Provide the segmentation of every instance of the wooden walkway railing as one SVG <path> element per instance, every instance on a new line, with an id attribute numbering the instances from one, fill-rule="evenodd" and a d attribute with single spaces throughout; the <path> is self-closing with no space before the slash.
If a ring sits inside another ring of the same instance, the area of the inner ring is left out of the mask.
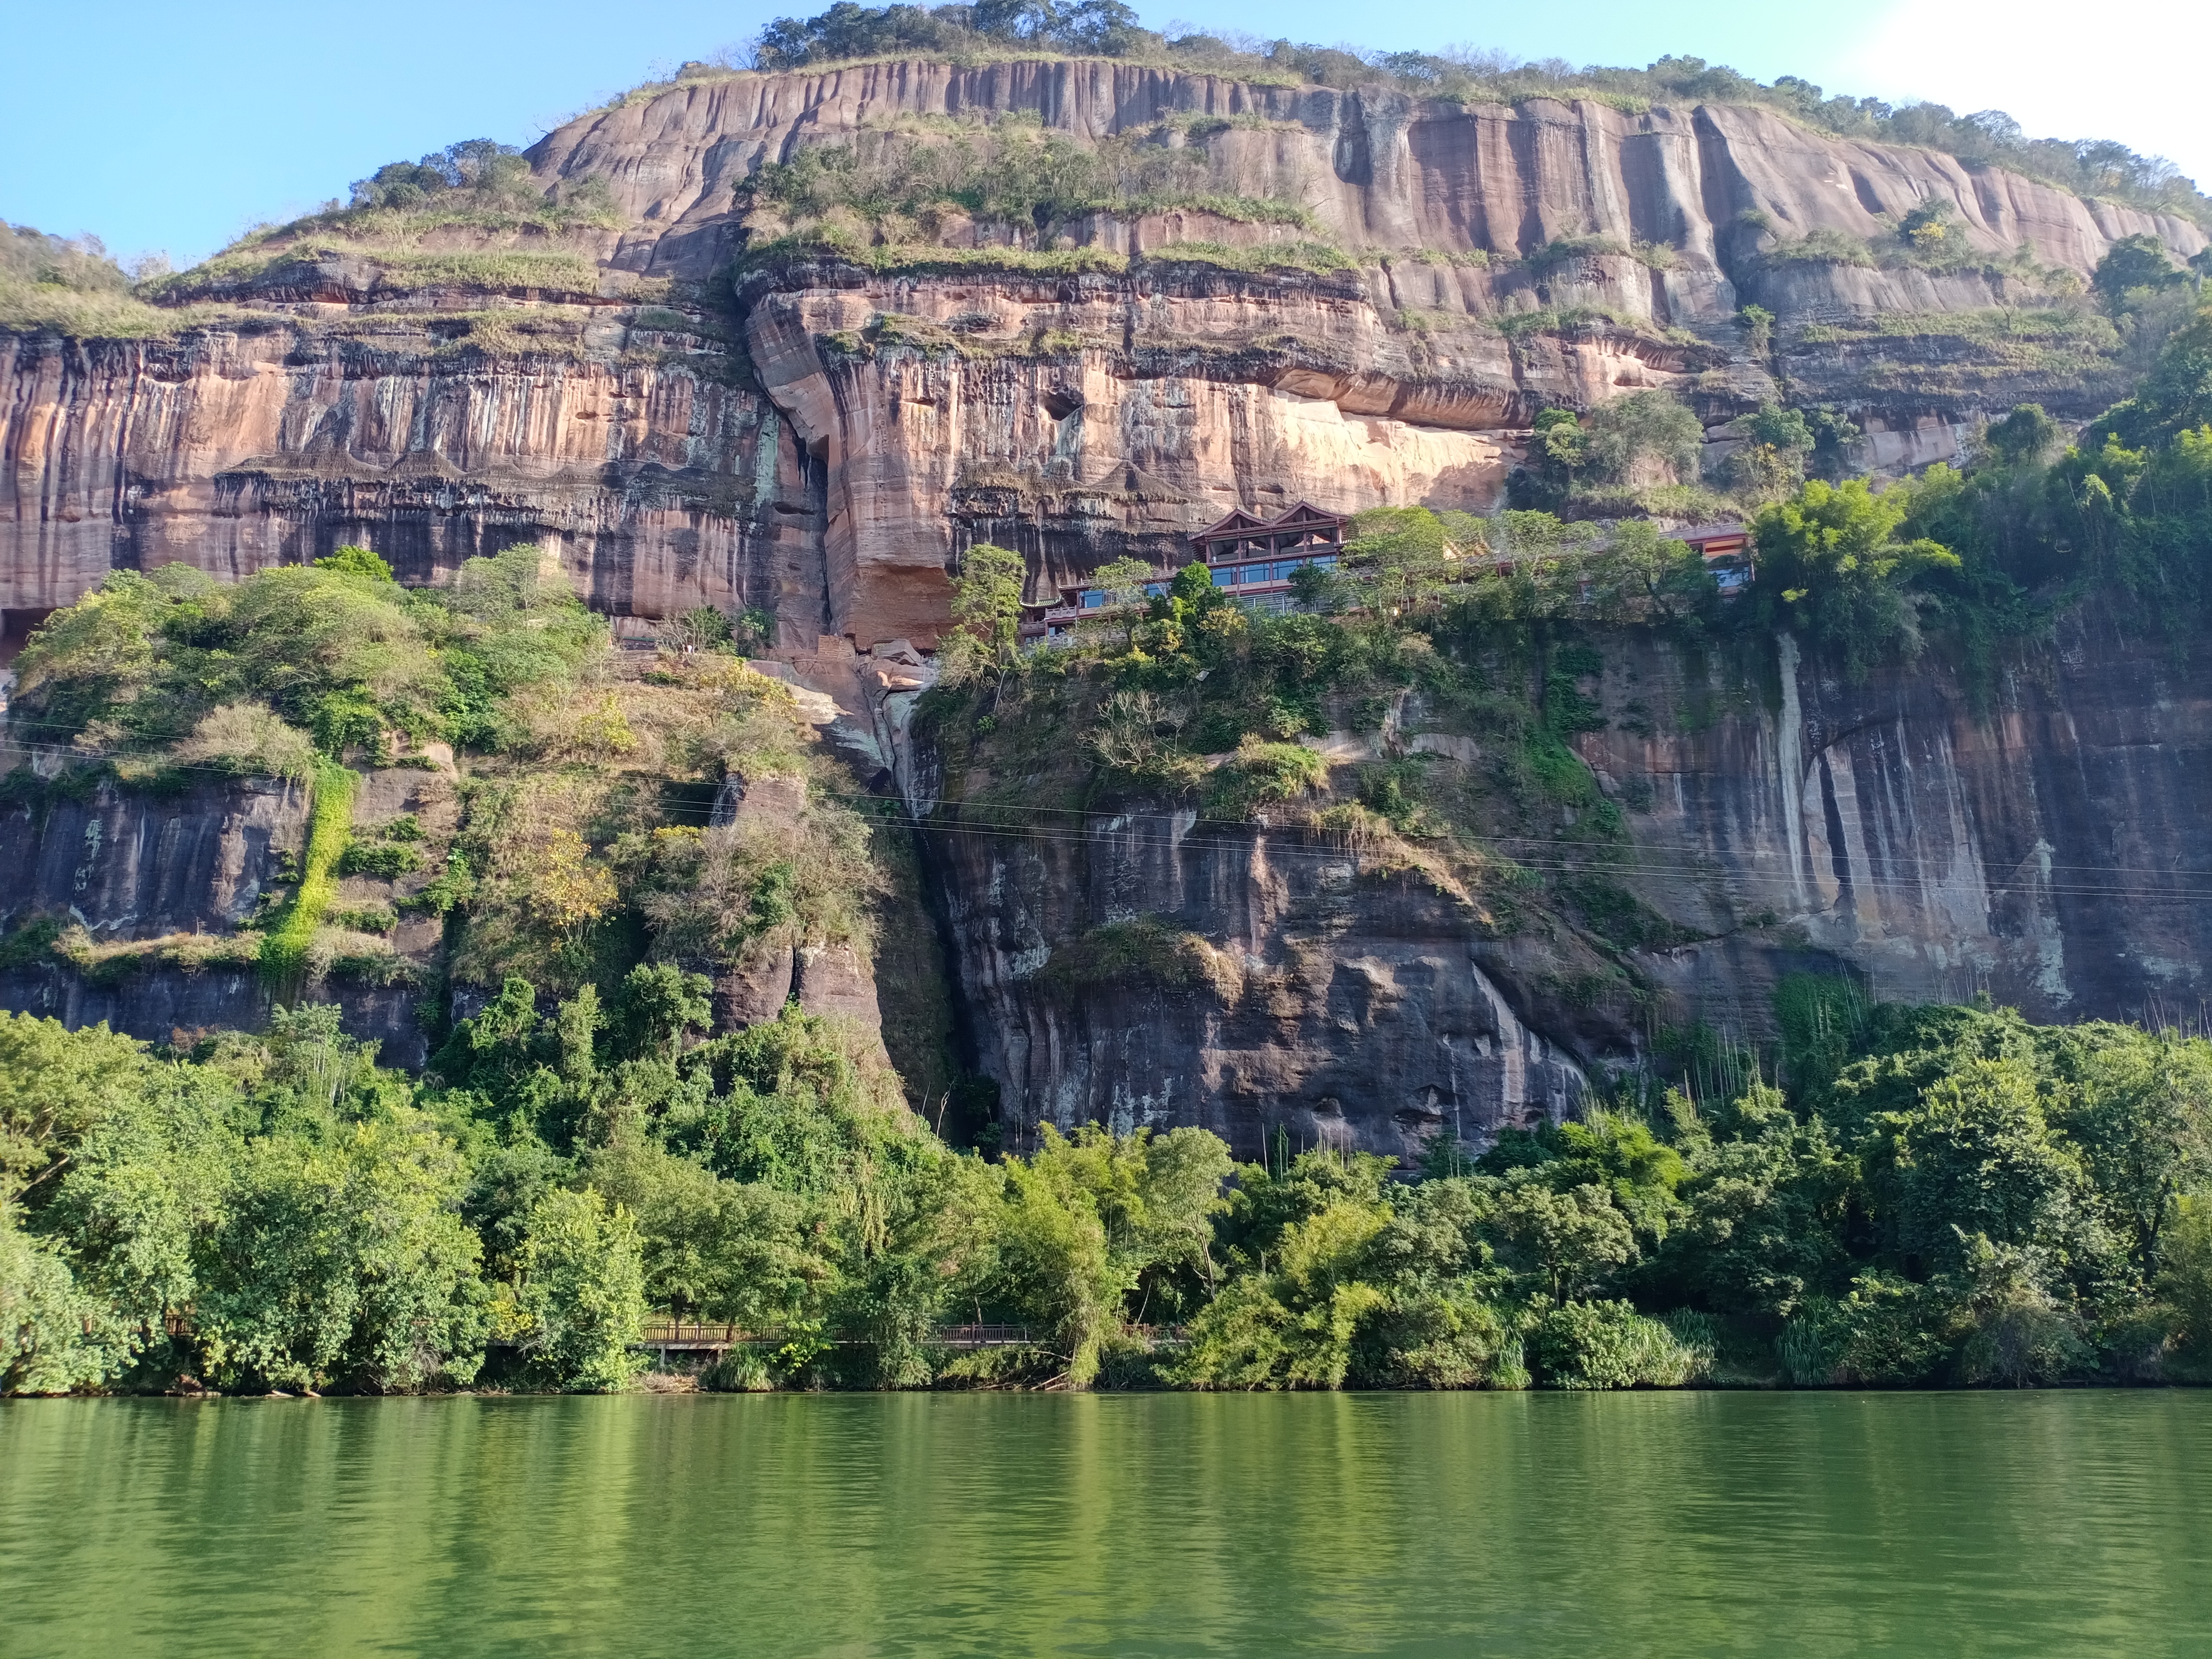
<path id="1" fill-rule="evenodd" d="M 865 1346 L 862 1342 L 779 1329 L 750 1331 L 734 1324 L 659 1319 L 647 1322 L 634 1346 L 666 1352 L 723 1352 L 737 1346 L 776 1348 L 790 1341 L 829 1342 L 835 1346 Z M 957 1349 L 1045 1346 L 1052 1340 L 1050 1333 L 1017 1324 L 962 1324 L 934 1328 L 925 1346 Z M 1185 1337 L 1184 1327 L 1131 1327 L 1132 1333 L 1156 1341 L 1180 1341 Z"/>
<path id="2" fill-rule="evenodd" d="M 670 1351 L 721 1351 L 738 1346 L 776 1347 L 795 1340 L 847 1346 L 848 1341 L 808 1333 L 774 1329 L 752 1331 L 736 1325 L 663 1319 L 647 1322 L 635 1346 Z M 1027 1346 L 1044 1341 L 1044 1335 L 1024 1326 L 972 1324 L 937 1328 L 927 1339 L 929 1346 L 960 1348 Z"/>
<path id="3" fill-rule="evenodd" d="M 735 1324 L 688 1321 L 664 1317 L 647 1320 L 633 1347 L 667 1352 L 722 1352 L 735 1347 L 777 1348 L 794 1340 L 833 1346 L 869 1346 L 866 1339 L 836 1338 L 814 1333 L 776 1328 L 754 1332 Z M 1049 1346 L 1052 1333 L 1022 1325 L 973 1323 L 933 1328 L 923 1346 L 963 1350 L 1012 1346 Z M 1153 1341 L 1180 1342 L 1186 1339 L 1186 1327 L 1132 1326 L 1128 1333 Z M 193 1329 L 188 1315 L 173 1312 L 165 1316 L 164 1328 L 172 1337 L 190 1337 Z M 513 1341 L 494 1339 L 489 1346 L 513 1347 Z"/>

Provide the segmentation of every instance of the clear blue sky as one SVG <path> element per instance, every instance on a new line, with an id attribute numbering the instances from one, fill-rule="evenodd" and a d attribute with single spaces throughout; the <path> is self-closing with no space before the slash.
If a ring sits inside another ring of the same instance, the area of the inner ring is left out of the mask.
<path id="1" fill-rule="evenodd" d="M 672 0 L 635 9 L 574 0 L 387 1 L 368 9 L 215 0 L 197 6 L 113 0 L 103 7 L 27 3 L 9 25 L 9 77 L 0 104 L 0 219 L 64 234 L 95 232 L 120 256 L 165 250 L 181 265 L 205 255 L 253 222 L 307 211 L 381 163 L 475 136 L 526 144 L 570 115 L 679 62 L 746 40 L 771 16 L 826 5 L 714 4 Z M 1854 7 L 1672 0 L 1577 0 L 1573 4 L 1473 6 L 1422 0 L 1367 9 L 1305 0 L 1179 0 L 1175 7 L 1139 5 L 1149 26 L 1188 15 L 1202 26 L 1398 50 L 1463 44 L 1573 61 L 1641 64 L 1673 51 L 1727 63 L 1763 79 L 1795 72 L 1838 92 L 2008 109 L 2036 135 L 2109 137 L 2171 157 L 2202 181 L 2212 181 L 2212 136 L 2196 84 L 2207 27 L 2197 4 L 2147 0 L 2125 9 L 2128 29 L 2081 29 L 2077 9 L 2027 0 L 1953 0 L 1940 9 L 1905 0 L 1871 0 Z"/>

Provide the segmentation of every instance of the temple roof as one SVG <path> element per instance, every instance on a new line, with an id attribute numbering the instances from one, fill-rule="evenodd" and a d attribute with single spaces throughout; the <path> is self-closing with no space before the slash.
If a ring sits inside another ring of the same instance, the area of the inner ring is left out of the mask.
<path id="1" fill-rule="evenodd" d="M 1232 511 L 1212 526 L 1193 533 L 1189 538 L 1194 541 L 1206 541 L 1244 532 L 1256 532 L 1266 528 L 1266 522 L 1239 508 Z"/>
<path id="2" fill-rule="evenodd" d="M 1343 515 L 1329 513 L 1302 500 L 1272 519 L 1261 519 L 1240 508 L 1232 511 L 1214 524 L 1189 536 L 1191 542 L 1206 543 L 1226 538 L 1310 527 L 1333 526 L 1346 522 Z"/>
<path id="3" fill-rule="evenodd" d="M 1267 524 L 1270 529 L 1291 528 L 1307 524 L 1328 526 L 1345 522 L 1343 515 L 1329 513 L 1302 500 Z"/>

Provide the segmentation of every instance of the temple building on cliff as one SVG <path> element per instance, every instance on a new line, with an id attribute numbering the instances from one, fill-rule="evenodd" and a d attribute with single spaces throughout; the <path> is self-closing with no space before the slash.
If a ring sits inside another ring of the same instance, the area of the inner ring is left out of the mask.
<path id="1" fill-rule="evenodd" d="M 1289 604 L 1291 573 L 1304 564 L 1333 568 L 1340 553 L 1350 519 L 1300 501 L 1273 519 L 1261 519 L 1238 508 L 1188 538 L 1194 561 L 1210 567 L 1214 586 L 1261 608 L 1276 609 Z M 1110 605 L 1110 594 L 1095 586 L 1063 587 L 1059 599 L 1024 623 L 1024 636 L 1051 640 L 1069 637 L 1084 615 L 1101 612 Z M 1146 592 L 1158 595 L 1176 573 L 1158 571 Z"/>
<path id="2" fill-rule="evenodd" d="M 1301 501 L 1272 520 L 1237 510 L 1188 538 L 1195 561 L 1209 567 L 1214 586 L 1255 609 L 1279 611 L 1291 605 L 1291 574 L 1304 564 L 1333 569 L 1344 547 L 1349 518 Z M 1725 597 L 1745 592 L 1754 577 L 1749 530 L 1740 522 L 1694 526 L 1670 536 L 1698 553 L 1716 586 Z M 1070 641 L 1083 618 L 1103 615 L 1115 605 L 1111 592 L 1095 585 L 1063 586 L 1056 601 L 1030 609 L 1020 629 L 1024 641 Z M 1149 597 L 1163 593 L 1176 572 L 1156 571 L 1144 590 Z M 1501 572 L 1513 562 L 1510 555 L 1494 561 Z"/>

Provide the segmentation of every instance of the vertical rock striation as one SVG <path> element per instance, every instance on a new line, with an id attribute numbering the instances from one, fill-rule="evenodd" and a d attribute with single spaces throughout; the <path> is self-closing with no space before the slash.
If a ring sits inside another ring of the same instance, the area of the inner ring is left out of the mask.
<path id="1" fill-rule="evenodd" d="M 1953 455 L 1978 418 L 2030 398 L 2082 418 L 2116 390 L 2118 357 L 2095 345 L 2014 351 L 1975 321 L 2081 281 L 2118 237 L 2149 233 L 2185 257 L 2207 246 L 2198 228 L 1921 150 L 1824 138 L 1757 108 L 1459 105 L 1380 90 L 1271 87 L 1120 63 L 896 64 L 693 82 L 570 121 L 529 152 L 541 185 L 601 181 L 621 224 L 535 236 L 441 228 L 436 249 L 330 251 L 301 231 L 255 246 L 173 297 L 222 301 L 221 318 L 140 341 L 0 331 L 0 604 L 12 630 L 125 569 L 180 560 L 227 577 L 366 542 L 420 583 L 477 554 L 537 542 L 598 610 L 649 620 L 702 605 L 771 611 L 777 653 L 871 782 L 937 793 L 906 730 L 963 550 L 986 540 L 1021 550 L 1036 600 L 1123 553 L 1164 563 L 1230 507 L 1493 506 L 1537 411 L 1668 387 L 1714 428 L 1778 395 L 1835 406 L 1869 429 L 1857 461 L 1896 469 Z M 1445 1129 L 1472 1139 L 1563 1109 L 1595 1069 L 1637 1057 L 1656 1018 L 1756 1030 L 1778 974 L 1846 968 L 1882 996 L 1996 995 L 2043 1017 L 2191 1015 L 2204 994 L 2212 708 L 2148 645 L 2093 612 L 2069 623 L 2049 660 L 1972 689 L 1931 663 L 1868 687 L 1832 682 L 1782 641 L 1763 680 L 1624 637 L 1609 647 L 1602 696 L 1614 724 L 1580 739 L 1583 757 L 1628 810 L 1638 867 L 1625 880 L 1692 944 L 1620 953 L 1560 917 L 1510 933 L 1408 874 L 1374 874 L 1321 836 L 1140 810 L 1052 836 L 930 831 L 922 839 L 975 1053 L 1017 1139 L 1045 1122 L 1206 1123 L 1250 1156 L 1270 1137 L 1413 1156 Z M 1053 248 L 981 246 L 1010 230 L 948 228 L 936 257 L 745 262 L 758 167 L 897 125 L 1024 115 L 1079 143 L 1202 143 L 1208 192 L 1272 200 L 1276 223 L 1192 202 L 1079 219 Z M 95 939 L 158 939 L 235 924 L 301 832 L 297 792 L 247 785 L 0 810 L 6 912 L 73 914 Z M 266 1016 L 252 975 L 168 964 L 111 985 L 49 967 L 7 969 L 3 999 L 153 1036 Z M 726 1025 L 801 1004 L 868 1015 L 875 985 L 857 956 L 787 951 L 725 975 L 715 1003 Z M 1966 256 L 1944 268 L 1806 252 L 1879 240 L 1928 202 L 1946 203 Z M 1606 963 L 1631 970 L 1657 1002 L 1630 1010 L 1574 994 Z M 404 1059 L 406 993 L 385 988 L 352 1014 Z M 1459 767 L 1480 764 L 1476 744 L 1413 721 L 1398 737 Z M 1776 352 L 1754 359 L 1735 319 L 1745 303 L 1778 314 Z M 1345 262 L 1279 248 L 1318 239 Z"/>
<path id="2" fill-rule="evenodd" d="M 2200 1018 L 2212 957 L 2212 704 L 2159 641 L 2133 635 L 2094 606 L 2069 616 L 2052 648 L 1978 689 L 1934 661 L 1857 686 L 1820 673 L 1786 636 L 1777 642 L 1775 684 L 1755 698 L 1732 692 L 1712 668 L 1627 644 L 1609 660 L 1605 688 L 1614 708 L 1632 696 L 1648 710 L 1649 737 L 1615 726 L 1580 738 L 1582 751 L 1609 789 L 1650 808 L 1631 814 L 1645 867 L 1637 885 L 1660 909 L 1706 940 L 1652 958 L 1651 972 L 1692 1008 L 1756 1028 L 1771 980 L 1811 949 L 1860 973 L 1871 994 L 1896 1000 L 1962 1000 L 1983 991 L 2039 1018 Z"/>

